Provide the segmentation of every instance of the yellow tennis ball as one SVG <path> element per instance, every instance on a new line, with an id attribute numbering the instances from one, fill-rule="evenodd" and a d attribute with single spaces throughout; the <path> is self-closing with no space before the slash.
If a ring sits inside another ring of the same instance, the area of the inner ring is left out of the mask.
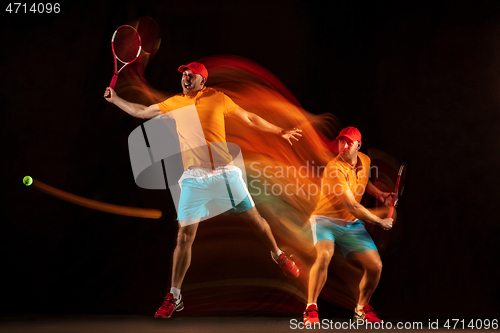
<path id="1" fill-rule="evenodd" d="M 25 176 L 23 179 L 23 183 L 27 186 L 29 186 L 33 183 L 33 179 L 29 176 Z"/>

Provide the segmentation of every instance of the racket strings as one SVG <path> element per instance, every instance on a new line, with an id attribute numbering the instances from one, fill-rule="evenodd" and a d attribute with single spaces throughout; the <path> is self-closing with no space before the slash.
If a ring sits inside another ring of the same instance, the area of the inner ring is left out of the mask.
<path id="1" fill-rule="evenodd" d="M 113 46 L 116 56 L 121 62 L 128 63 L 136 59 L 141 46 L 140 36 L 134 28 L 125 26 L 117 30 L 117 31 L 113 41 Z"/>

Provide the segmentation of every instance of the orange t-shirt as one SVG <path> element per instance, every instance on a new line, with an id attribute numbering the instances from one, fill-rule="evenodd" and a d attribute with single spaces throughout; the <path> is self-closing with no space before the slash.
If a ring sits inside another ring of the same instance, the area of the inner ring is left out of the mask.
<path id="1" fill-rule="evenodd" d="M 192 98 L 183 94 L 177 94 L 158 104 L 162 113 L 171 112 L 172 116 L 176 122 L 177 130 L 180 140 L 184 169 L 194 166 L 207 167 L 214 167 L 230 164 L 232 160 L 226 145 L 225 117 L 232 115 L 239 107 L 227 96 L 223 93 L 209 87 L 205 87 Z M 204 136 L 206 145 L 204 144 L 200 146 L 200 142 L 195 143 L 191 140 L 193 129 L 196 130 L 197 120 L 196 113 L 203 133 L 195 133 L 200 137 Z M 178 116 L 180 111 L 184 113 L 187 117 Z"/>
<path id="2" fill-rule="evenodd" d="M 345 208 L 338 197 L 342 195 L 347 191 L 351 191 L 358 203 L 360 202 L 364 193 L 369 180 L 370 166 L 370 157 L 358 151 L 358 162 L 356 167 L 347 162 L 339 155 L 330 161 L 327 165 L 324 171 L 321 183 L 321 196 L 315 210 L 311 215 L 320 215 L 348 221 L 353 221 L 357 219 Z"/>

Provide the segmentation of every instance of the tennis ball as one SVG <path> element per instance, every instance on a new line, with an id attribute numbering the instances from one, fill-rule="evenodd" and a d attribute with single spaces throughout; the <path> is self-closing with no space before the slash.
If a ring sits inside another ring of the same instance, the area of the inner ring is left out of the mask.
<path id="1" fill-rule="evenodd" d="M 23 183 L 27 186 L 29 186 L 33 183 L 33 179 L 29 176 L 25 176 L 23 179 Z"/>

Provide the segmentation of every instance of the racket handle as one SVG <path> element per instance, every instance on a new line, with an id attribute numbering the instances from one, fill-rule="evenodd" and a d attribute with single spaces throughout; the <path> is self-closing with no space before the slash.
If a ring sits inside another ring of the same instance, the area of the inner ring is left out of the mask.
<path id="1" fill-rule="evenodd" d="M 117 81 L 118 75 L 118 74 L 115 73 L 113 76 L 113 77 L 109 86 L 109 88 L 110 86 L 113 90 Z"/>
<path id="2" fill-rule="evenodd" d="M 392 218 L 394 211 L 394 207 L 392 204 L 391 207 L 390 206 L 387 218 Z"/>

